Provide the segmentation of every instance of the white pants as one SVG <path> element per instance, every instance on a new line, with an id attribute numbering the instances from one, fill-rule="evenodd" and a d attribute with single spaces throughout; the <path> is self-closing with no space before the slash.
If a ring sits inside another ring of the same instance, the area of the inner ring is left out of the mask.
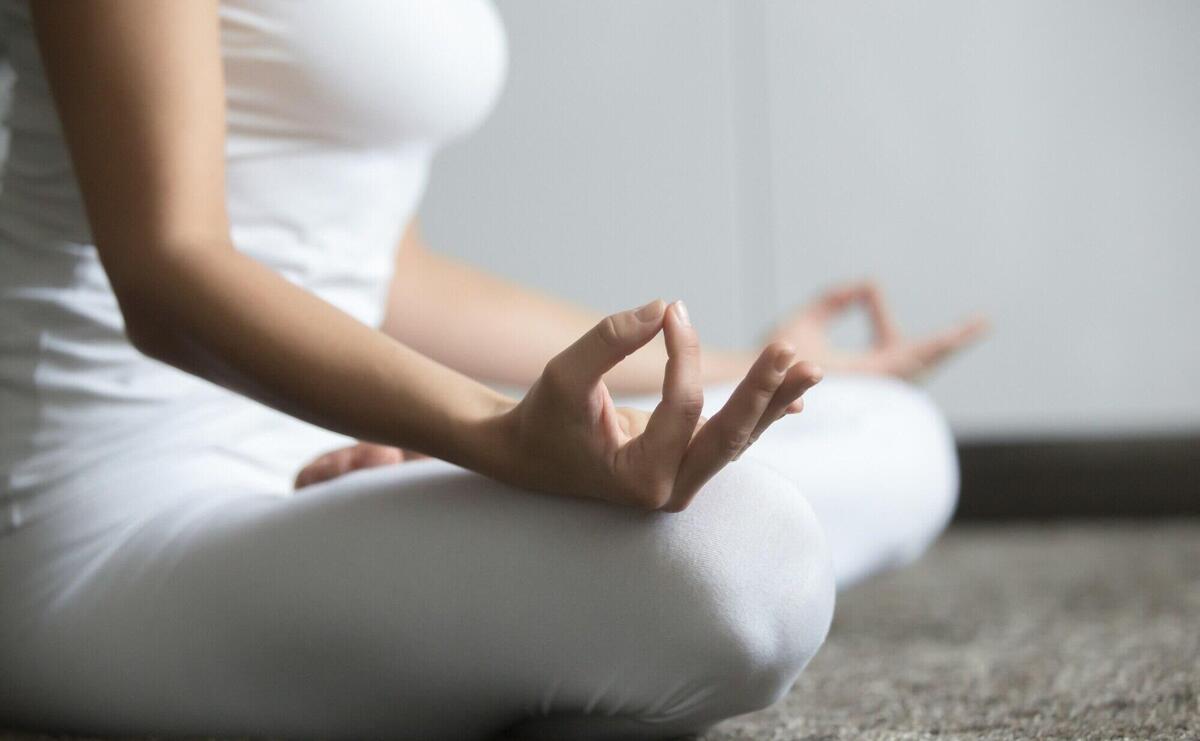
<path id="1" fill-rule="evenodd" d="M 766 706 L 785 693 L 826 636 L 836 587 L 918 556 L 943 527 L 954 505 L 958 477 L 951 440 L 939 414 L 921 393 L 897 381 L 833 376 L 810 392 L 805 413 L 778 422 L 746 455 L 712 480 L 683 514 L 647 513 L 597 502 L 525 493 L 435 460 L 353 473 L 292 495 L 223 486 L 177 498 L 155 487 L 154 466 L 96 482 L 94 493 L 0 539 L 0 720 L 34 727 L 95 732 L 438 739 L 479 739 L 513 726 L 530 738 L 661 738 L 700 730 L 719 720 Z M 707 392 L 710 414 L 730 390 L 713 388 Z"/>

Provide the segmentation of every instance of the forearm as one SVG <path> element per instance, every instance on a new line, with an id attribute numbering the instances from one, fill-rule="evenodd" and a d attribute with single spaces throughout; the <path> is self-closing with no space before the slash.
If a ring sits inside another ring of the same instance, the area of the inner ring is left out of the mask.
<path id="1" fill-rule="evenodd" d="M 157 250 L 154 262 L 143 267 L 153 281 L 136 281 L 118 291 L 132 341 L 147 354 L 305 420 L 354 437 L 419 451 L 487 473 L 495 445 L 487 433 L 487 422 L 511 403 L 505 397 L 364 325 L 229 246 Z"/>
<path id="2" fill-rule="evenodd" d="M 541 373 L 546 361 L 597 323 L 600 315 L 485 273 L 459 261 L 436 254 L 426 248 L 412 228 L 400 250 L 383 330 L 418 351 L 474 377 L 509 385 L 528 386 Z M 659 337 L 605 375 L 606 382 L 615 393 L 651 393 L 661 389 L 666 352 Z M 754 359 L 748 354 L 705 349 L 703 370 L 706 382 L 740 378 Z"/>

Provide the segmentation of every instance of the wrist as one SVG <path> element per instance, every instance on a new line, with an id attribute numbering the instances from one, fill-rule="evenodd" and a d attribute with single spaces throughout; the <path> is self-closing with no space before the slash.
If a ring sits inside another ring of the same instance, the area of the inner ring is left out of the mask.
<path id="1" fill-rule="evenodd" d="M 514 410 L 518 402 L 506 395 L 488 389 L 488 393 L 483 395 L 476 406 L 476 412 L 461 422 L 462 459 L 454 462 L 483 475 L 501 480 L 509 479 L 506 472 L 513 458 L 513 447 L 517 432 Z"/>

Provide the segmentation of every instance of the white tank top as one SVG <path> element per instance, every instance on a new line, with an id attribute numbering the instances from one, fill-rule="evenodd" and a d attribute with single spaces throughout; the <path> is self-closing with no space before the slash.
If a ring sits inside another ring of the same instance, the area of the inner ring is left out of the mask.
<path id="1" fill-rule="evenodd" d="M 366 323 L 380 323 L 397 244 L 422 195 L 432 154 L 441 143 L 478 125 L 499 94 L 506 66 L 505 40 L 497 14 L 487 0 L 307 0 L 224 0 L 219 4 L 227 107 L 227 203 L 236 247 Z M 0 504 L 0 533 L 34 516 L 41 492 L 141 466 L 175 487 L 195 479 L 196 471 L 183 475 L 188 460 L 204 460 L 202 479 L 221 458 L 264 473 L 281 488 L 305 458 L 346 441 L 140 355 L 126 340 L 121 316 L 96 253 L 37 50 L 26 0 L 0 0 L 0 57 L 7 57 L 13 77 L 12 98 L 0 134 L 10 142 L 0 187 Z"/>

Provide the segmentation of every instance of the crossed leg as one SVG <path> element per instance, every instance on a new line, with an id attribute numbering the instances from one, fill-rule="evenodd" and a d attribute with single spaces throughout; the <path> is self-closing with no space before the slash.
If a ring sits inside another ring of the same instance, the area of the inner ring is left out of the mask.
<path id="1" fill-rule="evenodd" d="M 829 379 L 810 393 L 806 413 L 780 422 L 738 462 L 718 474 L 682 514 L 650 513 L 589 501 L 525 493 L 436 460 L 358 471 L 288 497 L 215 486 L 202 495 L 167 497 L 173 461 L 86 498 L 93 508 L 124 513 L 119 526 L 93 531 L 83 526 L 90 515 L 67 508 L 0 540 L 0 631 L 0 715 L 31 726 L 96 732 L 445 739 L 483 738 L 509 727 L 531 738 L 659 738 L 701 730 L 716 721 L 768 705 L 787 690 L 826 636 L 835 588 L 915 557 L 941 530 L 953 505 L 958 476 L 945 423 L 923 395 L 898 382 L 866 378 Z M 708 404 L 721 404 L 721 389 L 709 389 Z"/>
<path id="2" fill-rule="evenodd" d="M 787 689 L 823 640 L 833 611 L 833 586 L 826 544 L 813 512 L 795 485 L 760 463 L 741 463 L 717 475 L 690 509 L 680 514 L 650 513 L 596 502 L 525 493 L 435 460 L 356 472 L 285 498 L 225 491 L 151 508 L 89 546 L 86 558 L 37 558 L 41 568 L 27 563 L 55 518 L 31 525 L 0 542 L 0 560 L 15 568 L 0 579 L 0 644 L 6 670 L 0 680 L 0 714 L 31 726 L 92 731 L 360 738 L 481 739 L 518 724 L 526 736 L 593 738 L 665 737 L 698 730 L 721 719 L 768 705 Z M 119 507 L 120 492 L 97 493 Z M 75 561 L 67 574 L 53 567 Z"/>

